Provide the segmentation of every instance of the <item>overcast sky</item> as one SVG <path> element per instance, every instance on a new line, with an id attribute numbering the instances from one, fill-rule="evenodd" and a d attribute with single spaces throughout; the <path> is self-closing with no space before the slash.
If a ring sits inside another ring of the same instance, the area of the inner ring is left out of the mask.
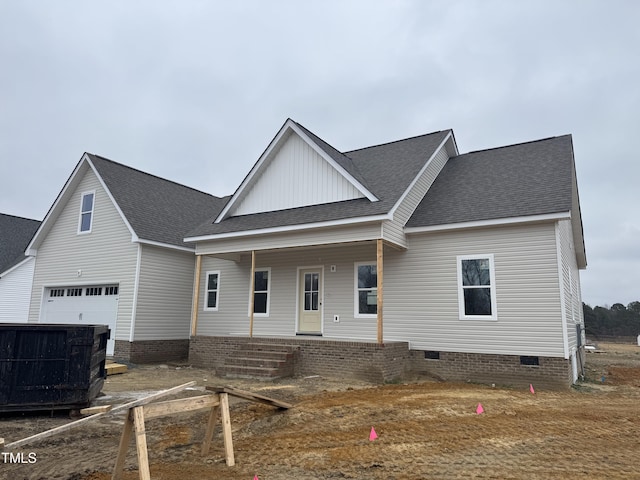
<path id="1" fill-rule="evenodd" d="M 0 212 L 42 220 L 85 150 L 219 196 L 231 194 L 289 116 L 337 148 L 344 151 L 452 127 L 461 153 L 565 134 L 573 136 L 588 263 L 581 275 L 584 301 L 593 306 L 640 300 L 640 207 L 638 181 L 640 174 L 640 1 L 390 1 L 108 1 L 43 1 L 7 0 L 0 3 Z"/>

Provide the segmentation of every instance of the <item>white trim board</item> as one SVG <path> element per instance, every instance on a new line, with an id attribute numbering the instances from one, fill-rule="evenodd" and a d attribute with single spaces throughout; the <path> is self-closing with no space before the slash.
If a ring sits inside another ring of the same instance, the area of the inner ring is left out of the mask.
<path id="1" fill-rule="evenodd" d="M 466 222 L 419 227 L 405 227 L 405 234 L 410 234 L 451 230 L 506 225 L 551 221 L 571 218 L 571 212 L 559 212 L 559 213 L 525 216 Z"/>

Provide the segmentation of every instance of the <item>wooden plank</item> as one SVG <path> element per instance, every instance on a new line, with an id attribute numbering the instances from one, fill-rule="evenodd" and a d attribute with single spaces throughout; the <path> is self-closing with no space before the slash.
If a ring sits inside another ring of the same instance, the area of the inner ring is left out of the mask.
<path id="1" fill-rule="evenodd" d="M 203 395 L 201 396 L 174 400 L 157 403 L 154 403 L 144 406 L 144 413 L 146 420 L 150 419 L 180 413 L 204 409 L 208 409 L 219 405 L 219 399 L 217 395 Z"/>
<path id="2" fill-rule="evenodd" d="M 383 344 L 383 308 L 384 272 L 383 251 L 384 245 L 382 239 L 377 239 L 377 260 L 376 264 L 377 274 L 377 340 L 378 344 Z"/>
<path id="3" fill-rule="evenodd" d="M 70 430 L 90 421 L 97 419 L 103 416 L 111 414 L 134 407 L 147 404 L 159 398 L 178 392 L 196 384 L 195 380 L 182 385 L 158 392 L 149 396 L 135 400 L 126 404 L 115 406 L 108 412 L 98 413 L 40 433 L 5 445 L 5 449 L 10 449 L 14 448 L 55 435 L 62 432 Z"/>
<path id="4" fill-rule="evenodd" d="M 139 406 L 132 408 L 132 412 L 135 429 L 135 434 L 137 454 L 138 458 L 139 476 L 140 480 L 151 480 L 148 459 L 146 436 L 144 417 L 144 406 Z"/>
<path id="5" fill-rule="evenodd" d="M 129 446 L 133 429 L 133 420 L 130 415 L 127 414 L 119 446 L 116 462 L 112 476 L 112 480 L 121 480 L 125 463 L 127 451 Z"/>
<path id="6" fill-rule="evenodd" d="M 250 392 L 237 389 L 230 387 L 219 387 L 205 386 L 206 390 L 218 393 L 226 393 L 241 398 L 260 403 L 266 404 L 277 407 L 281 409 L 286 409 L 293 408 L 293 405 L 279 400 L 264 396 Z"/>
<path id="7" fill-rule="evenodd" d="M 191 330 L 191 336 L 193 337 L 197 335 L 198 314 L 199 310 L 199 303 L 200 283 L 201 271 L 202 255 L 196 255 L 196 269 L 194 286 L 193 297 L 192 309 Z"/>
<path id="8" fill-rule="evenodd" d="M 189 387 L 193 386 L 198 382 L 192 381 L 181 385 L 167 389 L 131 402 L 113 407 L 110 413 L 113 413 L 134 407 L 141 406 L 145 405 L 159 398 L 173 394 L 181 391 Z"/>
<path id="9" fill-rule="evenodd" d="M 252 338 L 253 334 L 254 317 L 255 301 L 255 275 L 256 255 L 255 250 L 252 250 L 251 265 L 250 291 L 250 318 L 249 333 L 249 337 Z"/>
<path id="10" fill-rule="evenodd" d="M 221 422 L 222 423 L 223 437 L 225 452 L 226 465 L 230 467 L 235 465 L 230 418 L 228 395 L 227 393 L 219 393 L 220 400 Z"/>
<path id="11" fill-rule="evenodd" d="M 202 446 L 202 456 L 209 454 L 210 446 L 212 441 L 215 425 L 217 416 L 220 409 L 219 404 L 220 404 L 218 395 L 214 394 L 217 398 L 218 402 L 218 406 L 212 408 L 209 416 L 204 438 Z"/>
<path id="12" fill-rule="evenodd" d="M 104 405 L 102 406 L 96 406 L 82 409 L 78 412 L 82 415 L 92 415 L 98 413 L 104 413 L 108 412 L 112 409 L 112 405 Z"/>
<path id="13" fill-rule="evenodd" d="M 36 441 L 70 430 L 90 421 L 93 421 L 112 412 L 106 412 L 104 413 L 100 413 L 86 417 L 52 429 L 40 433 L 5 445 L 5 449 L 12 449 Z"/>
<path id="14" fill-rule="evenodd" d="M 128 367 L 126 365 L 117 363 L 108 363 L 110 364 L 106 364 L 105 368 L 107 375 L 108 376 L 125 373 L 128 371 Z"/>

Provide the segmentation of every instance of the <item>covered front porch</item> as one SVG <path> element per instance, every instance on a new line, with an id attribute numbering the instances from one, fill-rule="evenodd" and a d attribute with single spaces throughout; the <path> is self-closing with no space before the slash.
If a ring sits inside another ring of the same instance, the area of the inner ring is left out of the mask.
<path id="1" fill-rule="evenodd" d="M 288 338 L 306 336 L 327 339 L 374 342 L 380 344 L 385 342 L 384 329 L 385 256 L 400 254 L 401 250 L 381 239 L 324 245 L 227 251 L 207 252 L 205 248 L 197 252 L 191 327 L 191 337 L 208 336 L 265 337 Z"/>

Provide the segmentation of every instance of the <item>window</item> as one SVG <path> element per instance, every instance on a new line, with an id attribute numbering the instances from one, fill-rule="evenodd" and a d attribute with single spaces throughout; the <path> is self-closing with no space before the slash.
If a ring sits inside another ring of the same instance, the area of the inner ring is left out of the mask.
<path id="1" fill-rule="evenodd" d="M 64 296 L 64 289 L 60 288 L 58 289 L 51 289 L 50 292 L 50 297 L 60 297 Z"/>
<path id="2" fill-rule="evenodd" d="M 304 304 L 303 308 L 305 312 L 318 311 L 319 309 L 319 273 L 315 272 L 304 273 Z"/>
<path id="3" fill-rule="evenodd" d="M 492 254 L 486 255 L 462 256 L 457 257 L 458 267 L 458 290 L 460 319 L 482 319 L 497 320 L 494 269 L 494 258 Z"/>
<path id="4" fill-rule="evenodd" d="M 220 271 L 212 271 L 206 273 L 206 281 L 205 310 L 217 311 L 218 309 L 219 285 Z"/>
<path id="5" fill-rule="evenodd" d="M 85 295 L 88 296 L 98 296 L 102 295 L 102 287 L 87 287 L 86 290 Z"/>
<path id="6" fill-rule="evenodd" d="M 375 262 L 368 263 L 357 263 L 355 266 L 355 281 L 356 285 L 355 306 L 355 317 L 377 315 L 377 267 Z"/>
<path id="7" fill-rule="evenodd" d="M 118 295 L 119 287 L 117 286 L 107 286 L 109 287 L 105 287 L 105 295 L 109 296 L 110 295 Z"/>
<path id="8" fill-rule="evenodd" d="M 265 316 L 269 316 L 269 302 L 270 280 L 270 268 L 263 268 L 254 272 L 254 314 Z"/>
<path id="9" fill-rule="evenodd" d="M 80 233 L 90 233 L 92 225 L 92 218 L 94 206 L 94 200 L 95 192 L 87 192 L 82 194 L 81 201 L 81 207 L 79 224 L 78 231 Z"/>
<path id="10" fill-rule="evenodd" d="M 82 288 L 68 288 L 67 291 L 67 296 L 81 296 L 82 294 Z"/>

